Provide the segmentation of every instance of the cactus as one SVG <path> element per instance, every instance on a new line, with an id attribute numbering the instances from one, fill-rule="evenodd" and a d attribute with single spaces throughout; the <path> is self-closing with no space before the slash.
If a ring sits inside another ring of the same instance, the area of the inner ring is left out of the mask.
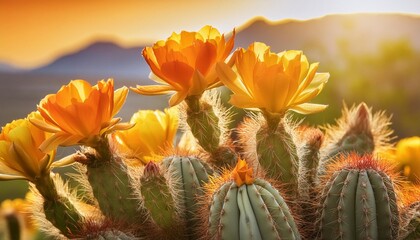
<path id="1" fill-rule="evenodd" d="M 344 156 L 342 160 L 348 163 L 341 170 L 335 171 L 333 175 L 326 185 L 322 198 L 319 221 L 320 221 L 319 234 L 321 239 L 335 239 L 338 237 L 342 239 L 397 239 L 399 226 L 398 211 L 395 194 L 392 181 L 386 173 L 386 169 L 380 166 L 377 161 L 370 156 L 364 156 L 350 155 L 347 160 Z"/>
<path id="2" fill-rule="evenodd" d="M 172 156 L 162 160 L 162 165 L 167 173 L 167 176 L 170 186 L 176 194 L 173 196 L 177 205 L 183 214 L 182 217 L 190 228 L 190 235 L 194 235 L 191 231 L 193 226 L 197 225 L 199 207 L 197 204 L 197 198 L 203 194 L 202 186 L 209 181 L 209 175 L 213 174 L 212 170 L 206 163 L 201 161 L 199 158 L 193 157 Z"/>
<path id="3" fill-rule="evenodd" d="M 348 109 L 345 105 L 344 107 L 342 117 L 335 122 L 337 122 L 336 126 L 327 125 L 325 128 L 326 144 L 321 153 L 320 166 L 320 174 L 323 174 L 327 165 L 335 160 L 335 158 L 341 154 L 348 154 L 352 152 L 355 152 L 359 154 L 369 154 L 383 152 L 391 148 L 389 143 L 391 139 L 392 130 L 389 129 L 390 122 L 389 117 L 385 116 L 385 112 L 378 112 L 372 115 L 372 111 L 364 102 L 355 107 Z"/>
<path id="4" fill-rule="evenodd" d="M 265 118 L 260 114 L 253 115 L 247 118 L 238 128 L 239 141 L 244 150 L 244 156 L 251 161 L 254 168 L 263 170 L 268 178 L 276 180 L 284 184 L 288 185 L 287 190 L 287 194 L 296 197 L 298 194 L 298 181 L 299 163 L 297 147 L 294 141 L 295 125 L 290 121 L 288 115 L 281 120 L 278 116 L 267 114 Z"/>
<path id="5" fill-rule="evenodd" d="M 141 230 L 148 232 L 149 239 L 182 239 L 185 235 L 185 225 L 184 220 L 180 218 L 180 213 L 176 206 L 174 196 L 176 193 L 172 192 L 166 179 L 158 165 L 151 161 L 146 166 L 140 180 L 140 184 L 139 195 L 143 204 L 142 208 L 145 208 L 150 218 L 150 222 L 144 224 L 149 225 Z"/>
<path id="6" fill-rule="evenodd" d="M 208 186 L 209 189 L 215 189 L 215 192 L 208 192 L 211 196 L 210 205 L 208 209 L 208 239 L 301 239 L 295 222 L 286 203 L 279 193 L 273 186 L 263 179 L 254 179 L 251 175 L 247 181 L 243 175 L 242 179 L 229 180 L 215 186 Z M 241 175 L 240 171 L 244 172 L 248 170 L 246 165 L 243 160 L 239 160 L 238 164 L 232 174 L 236 174 Z"/>
<path id="7" fill-rule="evenodd" d="M 84 154 L 87 159 L 81 162 L 82 163 L 87 165 L 87 170 L 86 175 L 92 189 L 94 197 L 98 201 L 99 207 L 106 216 L 110 218 L 122 221 L 132 221 L 144 217 L 144 211 L 139 208 L 139 201 L 134 196 L 133 189 L 131 185 L 131 178 L 129 175 L 127 167 L 119 157 L 105 151 L 107 154 L 100 155 L 87 149 Z M 105 148 L 109 148 L 107 144 Z"/>
<path id="8" fill-rule="evenodd" d="M 218 168 L 229 167 L 233 166 L 237 157 L 232 147 L 228 144 L 227 137 L 229 133 L 227 126 L 230 121 L 230 115 L 221 104 L 217 93 L 213 92 L 206 94 L 200 98 L 196 96 L 187 97 L 185 105 L 181 105 L 181 111 L 184 115 L 185 121 L 187 124 L 183 126 L 193 134 L 199 144 L 206 152 L 210 154 L 209 162 Z"/>

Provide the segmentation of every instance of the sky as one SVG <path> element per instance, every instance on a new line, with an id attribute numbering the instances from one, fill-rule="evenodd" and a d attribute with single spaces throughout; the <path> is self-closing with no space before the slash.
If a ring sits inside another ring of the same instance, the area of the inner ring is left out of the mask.
<path id="1" fill-rule="evenodd" d="M 74 0 L 70 1 L 36 0 L 0 0 L 0 62 L 24 68 L 34 68 L 45 64 L 66 53 L 76 51 L 99 39 L 113 41 L 127 47 L 142 44 L 149 44 L 160 39 L 165 39 L 173 32 L 178 32 L 182 30 L 193 31 L 199 30 L 203 25 L 211 25 L 219 29 L 223 33 L 231 32 L 233 28 L 240 29 L 246 22 L 255 17 L 260 16 L 272 21 L 291 19 L 303 20 L 320 17 L 330 14 L 340 14 L 373 12 L 377 13 L 386 12 L 393 12 L 416 15 L 420 14 L 420 1 L 414 0 L 320 0 L 307 1 L 303 0 L 213 0 L 209 1 L 199 0 L 126 0 L 122 1 L 112 0 Z"/>

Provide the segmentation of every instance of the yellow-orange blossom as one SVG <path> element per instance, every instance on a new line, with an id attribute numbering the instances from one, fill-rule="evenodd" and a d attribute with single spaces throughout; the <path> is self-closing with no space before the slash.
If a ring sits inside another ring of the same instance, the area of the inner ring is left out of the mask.
<path id="1" fill-rule="evenodd" d="M 31 124 L 29 119 L 41 119 L 40 113 L 34 112 L 28 115 L 28 118 L 15 120 L 5 126 L 0 133 L 0 179 L 25 179 L 34 182 L 44 175 L 49 176 L 55 154 L 55 149 L 47 153 L 43 153 L 39 149 L 40 144 L 47 139 L 49 134 Z"/>
<path id="2" fill-rule="evenodd" d="M 131 89 L 138 93 L 148 95 L 155 95 L 175 92 L 169 102 L 171 107 L 183 101 L 188 96 L 199 96 L 207 89 L 213 88 L 221 85 L 214 68 L 216 63 L 225 61 L 233 47 L 235 34 L 226 42 L 224 36 L 220 34 L 218 30 L 210 26 L 205 26 L 197 32 L 190 32 L 182 31 L 180 34 L 174 33 L 165 41 L 162 40 L 155 43 L 153 47 L 146 47 L 142 53 L 146 61 L 149 65 L 152 71 L 150 78 L 163 85 L 143 86 L 139 86 Z"/>
<path id="3" fill-rule="evenodd" d="M 245 160 L 239 159 L 238 160 L 237 165 L 236 165 L 231 174 L 232 177 L 238 187 L 243 186 L 241 185 L 246 184 L 248 185 L 253 183 L 254 181 L 253 173 L 253 169 L 249 167 Z"/>
<path id="4" fill-rule="evenodd" d="M 224 63 L 218 63 L 216 69 L 222 82 L 234 92 L 229 103 L 241 108 L 257 108 L 275 114 L 283 114 L 288 110 L 292 110 L 299 113 L 306 114 L 317 112 L 326 108 L 326 105 L 306 103 L 319 94 L 329 77 L 329 73 L 316 73 L 319 63 L 309 64 L 304 54 L 300 51 L 287 51 L 276 54 L 271 52 L 269 47 L 263 43 L 255 42 L 249 46 L 247 50 L 243 49 L 239 49 L 234 53 L 235 63 L 234 69 Z"/>
<path id="5" fill-rule="evenodd" d="M 163 151 L 168 148 L 172 148 L 174 139 L 178 128 L 178 112 L 176 108 L 165 109 L 164 112 L 158 110 L 154 111 L 150 110 L 141 110 L 132 115 L 130 122 L 131 124 L 135 124 L 133 128 L 122 131 L 115 131 L 113 135 L 118 151 L 129 159 L 137 159 L 136 163 L 147 164 L 150 160 L 157 161 L 161 159 L 155 157 L 157 157 Z"/>
<path id="6" fill-rule="evenodd" d="M 107 81 L 101 80 L 94 86 L 83 80 L 73 80 L 69 84 L 64 86 L 55 94 L 48 94 L 39 104 L 38 109 L 45 121 L 37 120 L 31 120 L 32 123 L 45 131 L 53 133 L 53 135 L 42 144 L 40 148 L 44 151 L 48 151 L 55 148 L 60 145 L 65 146 L 80 144 L 95 147 L 98 142 L 103 135 L 113 130 L 125 129 L 129 126 L 117 123 L 122 119 L 113 117 L 120 109 L 124 103 L 128 92 L 126 87 L 120 88 L 114 92 L 114 84 L 112 79 Z"/>

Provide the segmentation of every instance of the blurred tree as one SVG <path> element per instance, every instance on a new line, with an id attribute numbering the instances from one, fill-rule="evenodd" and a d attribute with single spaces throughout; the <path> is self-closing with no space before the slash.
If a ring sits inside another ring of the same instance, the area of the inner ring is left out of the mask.
<path id="1" fill-rule="evenodd" d="M 331 76 L 329 82 L 323 91 L 317 98 L 317 102 L 325 103 L 329 103 L 330 107 L 325 112 L 312 115 L 307 117 L 305 121 L 310 124 L 322 124 L 330 122 L 340 115 L 340 110 L 342 106 L 341 102 L 351 105 L 355 103 L 359 103 L 363 101 L 377 110 L 386 110 L 388 114 L 393 114 L 393 128 L 398 138 L 407 137 L 420 134 L 420 126 L 418 122 L 420 119 L 420 52 L 416 52 L 412 47 L 410 41 L 406 39 L 390 40 L 385 40 L 380 44 L 375 52 L 365 53 L 358 51 L 355 43 L 351 43 L 346 39 L 341 39 L 337 41 L 339 51 L 336 58 L 331 58 L 332 60 L 321 61 L 320 68 L 321 72 L 325 71 L 330 72 Z"/>

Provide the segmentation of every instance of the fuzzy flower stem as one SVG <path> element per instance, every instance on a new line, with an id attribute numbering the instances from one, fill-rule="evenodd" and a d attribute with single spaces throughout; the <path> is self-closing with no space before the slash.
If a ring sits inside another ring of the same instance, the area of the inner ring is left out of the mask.
<path id="1" fill-rule="evenodd" d="M 197 139 L 200 146 L 211 155 L 212 163 L 219 168 L 228 167 L 232 167 L 235 165 L 237 157 L 233 149 L 225 146 L 221 146 L 221 138 L 223 135 L 223 129 L 221 129 L 219 123 L 227 121 L 219 118 L 215 113 L 215 109 L 218 106 L 213 106 L 207 102 L 199 98 L 202 96 L 196 96 L 188 96 L 185 100 L 188 107 L 187 112 L 187 122 L 191 129 L 193 136 Z"/>
<path id="2" fill-rule="evenodd" d="M 67 237 L 78 231 L 80 224 L 83 218 L 78 210 L 70 200 L 68 193 L 59 193 L 53 179 L 49 173 L 47 174 L 42 174 L 41 177 L 37 178 L 34 182 L 36 188 L 44 198 L 43 208 L 45 215 L 46 219 L 49 221 Z"/>
<path id="3" fill-rule="evenodd" d="M 282 118 L 284 117 L 284 114 L 272 113 L 269 112 L 265 110 L 262 110 L 262 113 L 267 122 L 268 127 L 269 131 L 274 132 L 276 131 Z"/>
<path id="4" fill-rule="evenodd" d="M 92 164 L 94 165 L 103 163 L 111 161 L 112 157 L 112 153 L 110 147 L 107 137 L 100 137 L 96 142 L 97 144 L 93 146 L 90 146 L 96 151 L 99 156 L 100 161 L 97 161 L 88 163 L 89 165 Z"/>
<path id="5" fill-rule="evenodd" d="M 258 157 L 258 161 L 265 171 L 268 177 L 289 185 L 289 194 L 294 197 L 297 196 L 298 186 L 298 160 L 296 146 L 293 141 L 292 135 L 286 130 L 285 122 L 282 117 L 282 115 L 275 115 L 265 112 L 263 116 L 267 117 L 266 121 L 256 133 L 256 149 Z M 277 126 L 274 126 L 276 122 Z"/>
<path id="6" fill-rule="evenodd" d="M 34 181 L 35 185 L 37 189 L 46 200 L 51 201 L 56 201 L 59 197 L 53 180 L 49 174 L 44 174 L 42 175 Z"/>
<path id="7" fill-rule="evenodd" d="M 203 101 L 199 101 L 201 96 L 190 96 L 185 99 L 188 106 L 187 113 L 187 122 L 190 127 L 192 132 L 194 136 L 198 141 L 200 145 L 205 150 L 210 153 L 215 152 L 219 146 L 220 142 L 221 131 L 219 127 L 219 118 L 215 115 L 213 107 L 209 104 Z"/>
<path id="8" fill-rule="evenodd" d="M 195 96 L 190 96 L 185 99 L 186 102 L 190 110 L 191 111 L 195 113 L 201 112 L 200 111 L 200 101 L 201 95 L 197 95 Z"/>

